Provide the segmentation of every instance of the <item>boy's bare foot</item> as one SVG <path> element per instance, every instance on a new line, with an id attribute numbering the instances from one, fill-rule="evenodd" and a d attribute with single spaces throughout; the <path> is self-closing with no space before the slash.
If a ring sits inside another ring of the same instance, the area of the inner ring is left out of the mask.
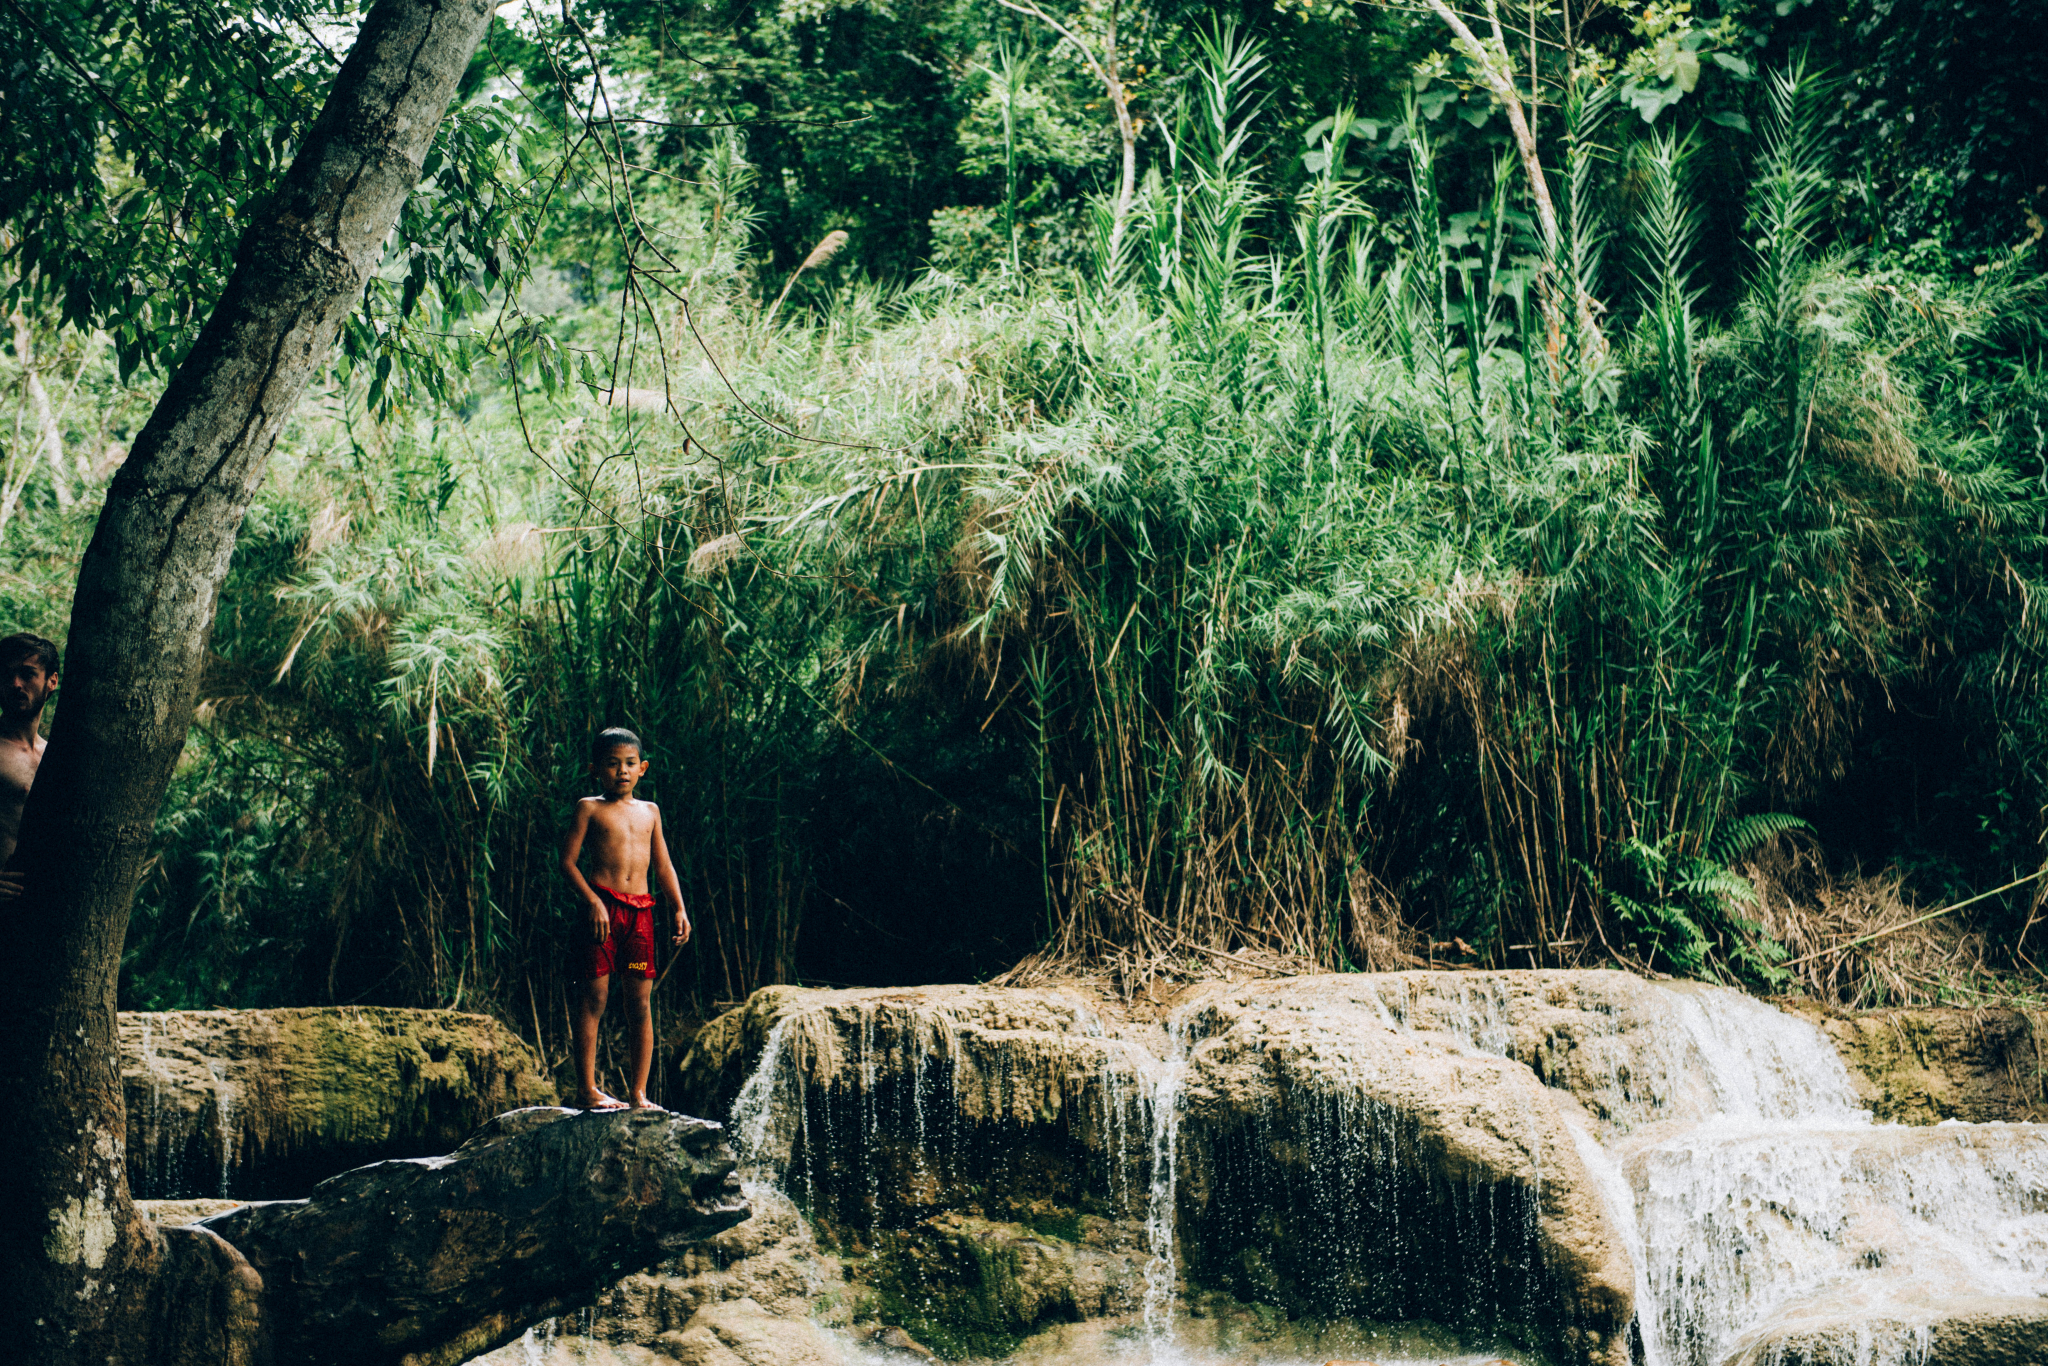
<path id="1" fill-rule="evenodd" d="M 588 1111 L 607 1111 L 627 1108 L 626 1103 L 602 1091 L 594 1091 L 578 1097 L 576 1107 Z"/>
<path id="2" fill-rule="evenodd" d="M 630 1109 L 664 1110 L 665 1108 L 653 1102 L 643 1095 L 638 1095 L 633 1098 Z"/>

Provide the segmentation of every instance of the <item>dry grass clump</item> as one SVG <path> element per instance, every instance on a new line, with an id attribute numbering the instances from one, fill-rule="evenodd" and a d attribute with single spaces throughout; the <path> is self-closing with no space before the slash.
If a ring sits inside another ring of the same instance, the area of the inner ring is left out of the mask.
<path id="1" fill-rule="evenodd" d="M 1905 892 L 1898 871 L 1831 875 L 1812 839 L 1786 835 L 1766 846 L 1739 869 L 1757 890 L 1756 919 L 1787 950 L 1792 981 L 1786 985 L 1824 1003 L 1848 1009 L 1884 1007 L 1995 1004 L 2036 993 L 2039 987 L 1988 960 L 1988 937 L 1962 910 L 1950 915 L 1915 903 Z"/>
<path id="2" fill-rule="evenodd" d="M 1059 985 L 1078 988 L 1126 1005 L 1136 1001 L 1156 1002 L 1178 996 L 1182 988 L 1200 982 L 1239 982 L 1317 974 L 1328 969 L 1311 957 L 1257 948 L 1223 950 L 1187 944 L 1172 950 L 1114 950 L 1085 957 L 1053 947 L 1035 952 L 989 983 L 998 987 L 1027 988 Z"/>

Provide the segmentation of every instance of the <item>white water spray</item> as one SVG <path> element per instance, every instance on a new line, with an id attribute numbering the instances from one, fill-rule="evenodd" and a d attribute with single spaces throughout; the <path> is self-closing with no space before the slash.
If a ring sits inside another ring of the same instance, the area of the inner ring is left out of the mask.
<path id="1" fill-rule="evenodd" d="M 1640 1236 L 1630 1249 L 1638 1269 L 1638 1317 L 1646 1347 L 1674 1366 L 1713 1366 L 1761 1345 L 1776 1331 L 1799 1332 L 1805 1358 L 1829 1366 L 1912 1366 L 1925 1359 L 1943 1300 L 1984 1295 L 2039 1297 L 2048 1287 L 2048 1213 L 2040 1212 L 2039 1192 L 2048 1188 L 2048 1139 L 2029 1125 L 1879 1126 L 1859 1107 L 1841 1058 L 1813 1024 L 1731 991 L 1663 989 L 1677 1037 L 1667 1055 L 1690 1054 L 1697 1071 L 1666 1076 L 1665 1109 L 1683 1129 L 1609 1143 L 1627 1173 Z"/>
<path id="2" fill-rule="evenodd" d="M 1145 1229 L 1148 1254 L 1143 1303 L 1143 1327 L 1155 1363 L 1172 1342 L 1177 1263 L 1176 1254 L 1178 1139 L 1181 1091 L 1188 1064 L 1188 1007 L 1182 1007 L 1168 1018 L 1166 1051 L 1155 1078 L 1150 1108 L 1151 1176 Z"/>
<path id="3" fill-rule="evenodd" d="M 236 1123 L 236 1086 L 227 1076 L 225 1062 L 209 1059 L 206 1065 L 215 1083 L 216 1114 L 220 1151 L 217 1194 L 221 1198 L 229 1198 L 231 1181 L 239 1152 L 240 1136 Z"/>
<path id="4" fill-rule="evenodd" d="M 787 1157 L 786 1138 L 776 1133 L 775 1099 L 787 1037 L 794 1015 L 784 1015 L 772 1025 L 756 1066 L 741 1087 L 731 1110 L 732 1128 L 743 1180 L 776 1183 L 780 1167 Z"/>

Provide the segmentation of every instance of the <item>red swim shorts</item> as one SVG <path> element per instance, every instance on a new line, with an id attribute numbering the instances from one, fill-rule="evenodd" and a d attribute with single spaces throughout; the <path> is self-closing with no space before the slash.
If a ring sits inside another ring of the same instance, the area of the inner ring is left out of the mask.
<path id="1" fill-rule="evenodd" d="M 593 883 L 593 889 L 604 899 L 610 914 L 610 934 L 605 940 L 589 942 L 583 977 L 593 979 L 617 976 L 655 978 L 653 916 L 654 898 L 650 895 L 623 894 Z"/>

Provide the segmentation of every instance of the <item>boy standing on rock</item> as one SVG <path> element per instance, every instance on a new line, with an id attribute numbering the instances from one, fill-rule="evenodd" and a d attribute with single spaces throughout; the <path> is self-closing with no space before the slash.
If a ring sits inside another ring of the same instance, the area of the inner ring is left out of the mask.
<path id="1" fill-rule="evenodd" d="M 651 869 L 675 909 L 674 945 L 686 943 L 691 929 L 664 837 L 659 808 L 632 795 L 648 768 L 638 736 L 627 729 L 610 727 L 594 740 L 590 768 L 601 794 L 579 800 L 564 840 L 560 867 L 589 914 L 589 943 L 577 966 L 586 983 L 574 1020 L 574 1045 L 578 1079 L 578 1107 L 610 1111 L 627 1105 L 596 1088 L 596 1047 L 599 1022 L 606 1007 L 611 976 L 625 978 L 632 1108 L 653 1108 L 645 1093 L 654 1045 L 650 1003 L 655 970 Z M 578 865 L 587 841 L 592 861 L 588 881 Z"/>

